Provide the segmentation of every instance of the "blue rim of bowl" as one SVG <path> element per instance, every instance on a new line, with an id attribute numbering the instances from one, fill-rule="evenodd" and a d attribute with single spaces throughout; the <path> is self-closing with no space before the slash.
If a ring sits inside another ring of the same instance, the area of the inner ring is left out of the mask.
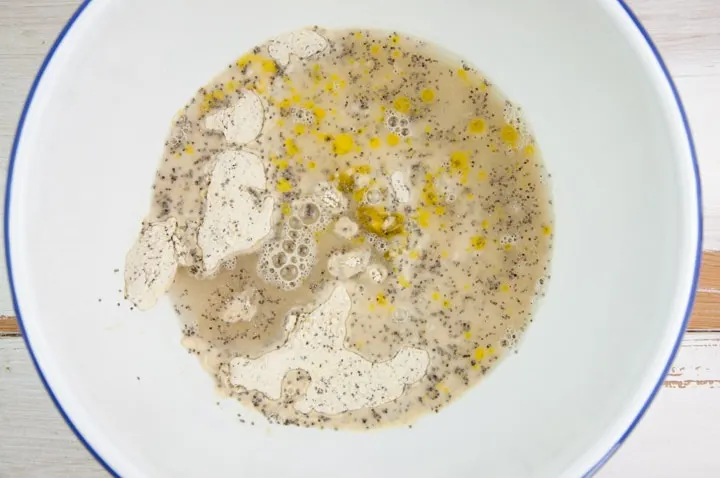
<path id="1" fill-rule="evenodd" d="M 676 105 L 681 115 L 692 159 L 697 193 L 698 229 L 698 238 L 692 286 L 686 307 L 685 315 L 674 346 L 662 373 L 646 401 L 624 433 L 599 461 L 584 474 L 585 478 L 594 475 L 613 455 L 635 428 L 647 410 L 660 388 L 677 352 L 690 317 L 697 287 L 702 251 L 703 222 L 701 185 L 696 151 L 688 119 L 677 88 L 661 55 L 640 21 L 624 0 L 616 0 L 646 41 L 672 90 Z M 20 116 L 10 155 L 5 195 L 4 224 L 5 259 L 13 304 L 21 332 L 34 365 L 47 392 L 66 423 L 92 456 L 113 476 L 120 477 L 82 435 L 65 411 L 50 387 L 38 362 L 24 327 L 13 280 L 9 236 L 9 214 L 11 190 L 14 166 L 24 124 L 35 93 L 46 69 L 66 35 L 92 0 L 84 0 L 71 17 L 63 28 L 44 59 L 32 84 Z"/>

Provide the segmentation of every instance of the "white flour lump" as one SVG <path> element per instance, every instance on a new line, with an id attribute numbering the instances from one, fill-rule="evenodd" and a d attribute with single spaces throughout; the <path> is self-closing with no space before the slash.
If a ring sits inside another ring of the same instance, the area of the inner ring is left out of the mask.
<path id="1" fill-rule="evenodd" d="M 173 236 L 178 222 L 171 218 L 164 222 L 144 224 L 138 239 L 127 254 L 125 264 L 125 296 L 142 311 L 152 308 L 160 297 L 168 290 L 172 283 L 178 266 L 173 241 Z"/>
<path id="2" fill-rule="evenodd" d="M 429 361 L 429 355 L 425 350 L 413 348 L 402 348 L 391 360 L 384 362 L 372 362 L 345 348 L 346 323 L 351 307 L 350 298 L 344 286 L 339 285 L 333 291 L 329 299 L 310 314 L 299 317 L 285 345 L 256 359 L 235 358 L 231 364 L 231 380 L 233 384 L 259 391 L 275 401 L 281 397 L 283 379 L 290 370 L 303 370 L 310 375 L 311 381 L 304 397 L 294 405 L 302 413 L 315 412 L 331 414 L 377 406 L 392 401 L 402 394 L 406 385 L 415 383 L 425 374 Z"/>
<path id="3" fill-rule="evenodd" d="M 264 121 L 264 110 L 262 102 L 260 98 L 256 93 L 247 90 L 243 90 L 241 98 L 232 106 L 206 117 L 205 122 L 205 127 L 212 131 L 218 131 L 223 133 L 227 141 L 239 145 L 244 145 L 253 141 L 259 136 L 262 130 Z"/>
<path id="4" fill-rule="evenodd" d="M 221 263 L 239 254 L 252 251 L 271 230 L 274 199 L 265 190 L 265 174 L 261 159 L 251 152 L 229 150 L 218 154 L 208 190 L 206 206 L 203 222 L 198 232 L 198 245 L 202 250 L 206 271 L 211 274 L 215 271 Z"/>
<path id="5" fill-rule="evenodd" d="M 284 67 L 288 65 L 290 61 L 290 54 L 294 55 L 301 59 L 308 58 L 324 50 L 328 45 L 327 40 L 316 32 L 308 30 L 298 30 L 281 35 L 270 41 L 268 48 L 269 54 L 278 64 Z"/>

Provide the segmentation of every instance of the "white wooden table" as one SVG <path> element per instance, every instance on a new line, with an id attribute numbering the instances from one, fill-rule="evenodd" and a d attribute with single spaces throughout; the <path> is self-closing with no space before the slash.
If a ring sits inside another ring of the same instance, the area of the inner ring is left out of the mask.
<path id="1" fill-rule="evenodd" d="M 665 385 L 646 416 L 626 443 L 598 475 L 605 478 L 622 477 L 685 478 L 720 477 L 720 331 L 720 307 L 720 251 L 720 232 L 720 58 L 720 0 L 628 0 L 655 40 L 676 80 L 689 115 L 698 149 L 704 188 L 705 212 L 705 262 L 692 325 Z M 36 375 L 21 338 L 17 337 L 4 269 L 0 273 L 0 477 L 99 477 L 108 476 L 77 440 L 56 411 Z M 0 0 L 0 168 L 5 175 L 12 137 L 23 101 L 31 81 L 48 48 L 81 0 Z"/>

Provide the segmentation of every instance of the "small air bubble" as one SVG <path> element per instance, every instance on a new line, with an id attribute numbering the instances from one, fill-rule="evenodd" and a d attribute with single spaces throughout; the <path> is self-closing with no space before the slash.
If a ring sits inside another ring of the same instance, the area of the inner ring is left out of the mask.
<path id="1" fill-rule="evenodd" d="M 290 240 L 285 240 L 287 241 L 283 241 L 282 246 L 283 250 L 287 253 L 293 253 L 295 250 L 295 246 L 296 248 L 295 242 Z"/>
<path id="2" fill-rule="evenodd" d="M 375 189 L 368 191 L 366 194 L 366 199 L 369 204 L 376 204 L 380 202 L 382 198 L 380 191 L 379 191 Z"/>
<path id="3" fill-rule="evenodd" d="M 318 221 L 320 214 L 320 210 L 314 203 L 308 203 L 303 206 L 302 211 L 302 215 L 301 219 L 306 225 L 310 225 Z"/>
<path id="4" fill-rule="evenodd" d="M 287 258 L 285 254 L 286 253 L 280 252 L 275 255 L 274 255 L 272 259 L 273 265 L 276 268 L 282 267 L 287 261 Z M 267 263 L 264 264 L 267 265 Z"/>
<path id="5" fill-rule="evenodd" d="M 284 280 L 291 281 L 297 278 L 298 274 L 298 268 L 295 266 L 290 264 L 283 267 L 280 271 L 280 277 Z"/>
<path id="6" fill-rule="evenodd" d="M 298 217 L 294 216 L 293 216 L 289 218 L 288 222 L 289 226 L 293 229 L 301 229 L 303 226 L 302 222 Z"/>

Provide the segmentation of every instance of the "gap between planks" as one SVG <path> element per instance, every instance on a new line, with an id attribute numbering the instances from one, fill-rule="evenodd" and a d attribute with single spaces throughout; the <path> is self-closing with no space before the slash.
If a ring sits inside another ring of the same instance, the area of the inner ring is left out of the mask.
<path id="1" fill-rule="evenodd" d="M 699 331 L 720 330 L 720 251 L 704 251 L 698 287 L 692 315 L 688 328 L 689 331 Z M 19 336 L 19 330 L 15 317 L 5 316 L 0 316 L 0 337 L 7 336 Z"/>

